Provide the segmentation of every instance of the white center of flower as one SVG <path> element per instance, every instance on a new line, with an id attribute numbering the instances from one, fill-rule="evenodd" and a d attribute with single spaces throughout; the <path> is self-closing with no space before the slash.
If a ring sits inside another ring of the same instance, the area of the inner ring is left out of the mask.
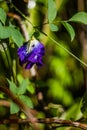
<path id="1" fill-rule="evenodd" d="M 31 40 L 30 43 L 30 44 L 27 49 L 28 53 L 30 53 L 33 49 L 37 47 L 39 43 L 38 40 L 34 39 L 35 40 Z"/>

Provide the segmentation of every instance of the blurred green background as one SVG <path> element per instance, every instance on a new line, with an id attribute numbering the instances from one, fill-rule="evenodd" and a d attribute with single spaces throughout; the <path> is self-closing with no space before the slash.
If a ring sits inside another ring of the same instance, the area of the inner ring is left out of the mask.
<path id="1" fill-rule="evenodd" d="M 17 51 L 17 47 L 13 45 L 12 41 L 10 39 L 10 43 L 8 45 L 9 54 L 13 63 L 14 58 L 17 62 L 17 79 L 19 83 L 22 79 L 28 78 L 29 82 L 26 93 L 24 94 L 28 95 L 33 103 L 33 106 L 36 111 L 38 111 L 37 117 L 39 118 L 48 117 L 57 117 L 62 119 L 66 119 L 77 120 L 81 119 L 83 116 L 80 109 L 81 99 L 84 94 L 86 90 L 87 72 L 86 68 L 82 65 L 75 59 L 61 48 L 54 43 L 47 37 L 41 33 L 39 37 L 39 40 L 44 44 L 45 48 L 45 54 L 43 60 L 44 64 L 43 67 L 39 68 L 35 68 L 36 72 L 36 74 L 35 78 L 33 78 L 29 71 L 28 71 L 23 68 L 18 64 L 18 60 L 16 52 Z M 75 23 L 71 23 L 75 30 L 76 35 L 74 40 L 71 43 L 70 37 L 65 28 L 60 23 L 57 23 L 59 30 L 56 32 L 52 32 L 50 29 L 47 18 L 47 0 L 31 0 L 29 1 L 28 10 L 29 15 L 28 17 L 31 22 L 35 25 L 39 27 L 41 31 L 46 33 L 51 36 L 63 46 L 79 58 L 83 60 L 87 63 L 85 49 L 86 49 L 86 45 L 82 42 L 81 38 L 83 37 L 82 32 L 84 32 L 84 37 L 83 41 L 87 39 L 87 26 L 83 26 L 79 24 Z M 72 0 L 74 1 L 66 0 L 55 0 L 58 12 L 55 21 L 65 20 L 70 18 L 71 17 L 76 13 L 80 11 L 87 11 L 87 0 Z M 2 85 L 2 77 L 5 78 L 3 77 L 9 78 L 10 76 L 8 67 L 3 59 L 3 53 L 4 52 L 0 51 L 0 75 L 1 77 L 0 82 Z M 61 127 L 55 128 L 54 126 L 48 125 L 41 125 L 41 129 L 44 130 L 50 129 L 63 130 L 80 130 L 82 129 L 78 129 L 69 127 Z M 1 2 L 0 0 L 0 7 L 5 8 L 3 9 L 7 12 L 15 12 L 11 6 L 11 4 L 9 7 L 9 1 L 5 2 L 7 1 L 2 0 Z M 10 108 L 6 109 L 7 107 L 0 106 L 0 119 L 4 119 L 2 118 L 8 117 L 9 113 L 9 109 Z M 23 24 L 24 24 L 27 29 L 26 29 L 29 36 L 33 33 L 33 29 L 29 23 L 29 22 L 23 19 L 22 20 Z M 20 28 L 17 22 L 14 18 L 10 18 L 10 22 L 18 27 L 19 31 L 21 29 Z M 1 101 L 3 99 L 8 100 L 8 98 L 4 94 L 0 92 L 0 97 Z M 4 125 L 0 125 L 0 130 L 5 130 L 10 129 L 9 127 Z M 19 129 L 27 129 L 31 130 L 31 128 L 20 126 L 19 125 Z M 19 117 L 24 117 L 22 112 Z M 24 11 L 25 15 L 27 14 Z M 15 56 L 13 53 L 14 50 Z M 7 22 L 8 24 L 8 19 Z"/>

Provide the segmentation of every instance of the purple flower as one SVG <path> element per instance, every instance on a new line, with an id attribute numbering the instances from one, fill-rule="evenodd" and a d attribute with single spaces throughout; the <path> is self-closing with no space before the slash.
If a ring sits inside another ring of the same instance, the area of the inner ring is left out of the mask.
<path id="1" fill-rule="evenodd" d="M 43 65 L 42 59 L 42 55 L 43 56 L 45 52 L 44 45 L 37 40 L 35 39 L 33 40 L 32 41 L 31 39 L 30 44 L 26 42 L 25 44 L 24 42 L 24 46 L 23 44 L 19 49 L 18 47 L 18 52 L 17 52 L 19 57 L 19 61 L 21 66 L 24 64 L 26 64 L 25 69 L 29 69 L 35 64 L 39 67 Z"/>

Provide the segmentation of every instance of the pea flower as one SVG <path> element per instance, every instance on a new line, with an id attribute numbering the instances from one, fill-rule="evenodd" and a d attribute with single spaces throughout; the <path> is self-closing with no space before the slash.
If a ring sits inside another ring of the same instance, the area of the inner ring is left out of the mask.
<path id="1" fill-rule="evenodd" d="M 26 64 L 25 67 L 25 69 L 29 69 L 35 64 L 39 67 L 43 65 L 42 59 L 42 55 L 43 56 L 45 52 L 44 45 L 37 40 L 35 39 L 34 39 L 30 41 L 30 45 L 28 42 L 23 43 L 25 44 L 23 45 L 19 48 L 18 49 L 17 53 L 19 57 L 19 61 L 21 66 L 24 64 Z"/>

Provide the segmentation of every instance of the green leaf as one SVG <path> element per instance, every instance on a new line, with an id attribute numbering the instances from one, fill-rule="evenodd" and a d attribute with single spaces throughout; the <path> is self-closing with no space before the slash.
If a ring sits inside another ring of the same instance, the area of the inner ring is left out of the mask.
<path id="1" fill-rule="evenodd" d="M 25 93 L 26 92 L 26 88 L 28 85 L 28 79 L 24 79 L 21 84 L 19 88 L 18 87 L 18 91 L 17 94 L 21 95 Z"/>
<path id="2" fill-rule="evenodd" d="M 87 92 L 86 92 L 83 97 L 81 101 L 81 112 L 83 113 L 84 117 L 87 117 Z"/>
<path id="3" fill-rule="evenodd" d="M 20 85 L 21 83 L 24 79 L 22 75 L 20 74 L 17 75 L 17 79 L 19 83 Z"/>
<path id="4" fill-rule="evenodd" d="M 33 104 L 31 99 L 27 96 L 23 95 L 22 95 L 19 97 L 28 107 L 33 108 Z"/>
<path id="5" fill-rule="evenodd" d="M 10 90 L 15 94 L 17 94 L 18 90 L 18 89 L 15 84 L 16 83 L 11 82 L 13 81 L 8 80 L 10 86 Z"/>
<path id="6" fill-rule="evenodd" d="M 6 19 L 6 15 L 5 11 L 1 8 L 0 9 L 0 19 L 3 24 L 5 24 Z"/>
<path id="7" fill-rule="evenodd" d="M 26 78 L 25 82 L 28 82 L 27 83 L 27 85 L 25 85 L 25 89 L 27 89 L 31 94 L 34 94 L 35 90 L 34 85 L 33 87 L 33 83 L 30 82 L 28 78 L 28 81 Z M 24 79 L 22 76 L 23 75 L 18 74 L 17 77 L 18 82 L 21 84 L 22 84 L 22 83 Z M 21 86 L 22 85 L 20 85 L 20 86 Z M 27 87 L 28 88 L 26 88 L 26 87 Z M 26 81 L 26 80 L 27 80 L 27 81 Z M 25 83 L 25 84 L 26 84 L 26 83 Z"/>
<path id="8" fill-rule="evenodd" d="M 11 27 L 11 35 L 12 39 L 16 44 L 19 48 L 23 43 L 23 39 L 24 40 L 22 35 L 18 30 L 11 26 L 10 29 Z"/>
<path id="9" fill-rule="evenodd" d="M 65 119 L 69 119 L 67 120 L 71 119 L 76 120 L 81 119 L 82 115 L 82 114 L 79 107 L 79 102 L 75 102 L 66 112 L 67 113 L 63 115 L 64 120 Z"/>
<path id="10" fill-rule="evenodd" d="M 0 39 L 5 39 L 10 37 L 11 36 L 13 41 L 15 42 L 18 47 L 20 47 L 23 43 L 23 39 L 24 41 L 22 34 L 16 29 L 12 26 L 2 26 L 1 22 L 0 25 Z"/>
<path id="11" fill-rule="evenodd" d="M 52 0 L 48 0 L 48 18 L 49 22 L 51 22 L 55 19 L 57 14 L 57 10 L 55 2 Z"/>
<path id="12" fill-rule="evenodd" d="M 8 26 L 9 27 L 3 26 L 2 25 L 0 22 L 0 39 L 5 39 L 9 37 L 10 37 L 11 33 L 10 31 L 10 27 Z"/>
<path id="13" fill-rule="evenodd" d="M 58 31 L 59 30 L 58 26 L 57 26 L 54 24 L 49 24 L 51 31 Z"/>
<path id="14" fill-rule="evenodd" d="M 71 38 L 71 42 L 73 40 L 75 36 L 75 32 L 72 26 L 68 23 L 64 21 L 62 22 L 61 22 L 68 32 Z"/>
<path id="15" fill-rule="evenodd" d="M 35 89 L 32 83 L 29 83 L 29 84 L 27 88 L 28 91 L 32 94 L 36 93 L 35 92 Z"/>
<path id="16" fill-rule="evenodd" d="M 10 113 L 13 114 L 17 113 L 19 110 L 18 104 L 17 106 L 14 102 L 11 101 L 10 109 Z"/>
<path id="17" fill-rule="evenodd" d="M 77 22 L 82 23 L 87 25 L 87 13 L 83 12 L 78 12 L 80 13 L 77 13 L 70 18 L 69 21 L 73 22 Z"/>

